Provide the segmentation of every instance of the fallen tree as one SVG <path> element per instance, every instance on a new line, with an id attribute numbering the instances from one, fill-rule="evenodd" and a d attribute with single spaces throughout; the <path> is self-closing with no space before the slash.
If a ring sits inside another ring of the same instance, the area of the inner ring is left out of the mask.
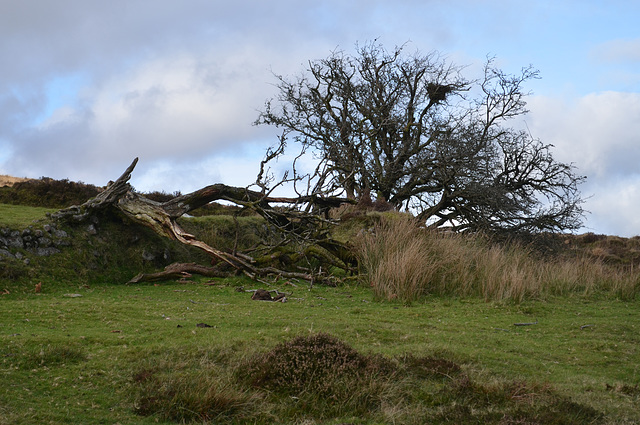
<path id="1" fill-rule="evenodd" d="M 286 197 L 271 197 L 265 187 L 260 191 L 220 184 L 211 185 L 188 194 L 177 196 L 165 202 L 156 202 L 133 190 L 129 182 L 132 173 L 138 161 L 137 157 L 117 180 L 108 184 L 104 191 L 81 205 L 75 205 L 51 214 L 57 221 L 82 222 L 101 212 L 112 211 L 129 221 L 150 228 L 159 235 L 202 250 L 212 257 L 216 266 L 208 267 L 191 264 L 173 264 L 163 272 L 135 276 L 130 282 L 154 281 L 179 277 L 194 273 L 212 276 L 219 276 L 233 272 L 240 272 L 256 280 L 270 275 L 285 278 L 303 279 L 312 282 L 331 282 L 327 269 L 337 267 L 349 272 L 355 271 L 356 261 L 349 247 L 330 236 L 330 228 L 336 223 L 328 218 L 327 210 L 353 201 L 344 198 L 309 195 L 290 198 Z M 272 254 L 255 257 L 245 253 L 223 251 L 209 245 L 183 230 L 177 222 L 178 218 L 211 202 L 223 200 L 228 201 L 259 214 L 282 235 L 277 244 L 265 247 Z M 291 261 L 290 267 L 284 268 L 271 264 L 283 254 L 284 248 L 294 242 L 303 248 L 296 253 L 297 261 Z M 300 266 L 302 257 L 306 259 L 313 258 L 321 265 L 315 268 Z"/>
<path id="2" fill-rule="evenodd" d="M 222 277 L 226 276 L 213 268 L 193 263 L 173 263 L 165 267 L 164 271 L 146 274 L 142 273 L 138 274 L 127 283 L 132 283 L 161 281 L 177 279 L 185 279 L 190 277 L 194 274 L 197 274 L 210 277 Z"/>

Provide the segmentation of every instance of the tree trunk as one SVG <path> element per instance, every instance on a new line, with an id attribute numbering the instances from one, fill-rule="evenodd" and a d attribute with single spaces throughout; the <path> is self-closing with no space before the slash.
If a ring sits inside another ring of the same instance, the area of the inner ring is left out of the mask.
<path id="1" fill-rule="evenodd" d="M 295 208 L 273 208 L 270 203 L 287 204 L 294 206 L 311 203 L 318 206 L 321 211 L 350 201 L 342 198 L 312 196 L 295 198 L 279 198 L 269 197 L 260 192 L 219 184 L 211 185 L 185 195 L 178 196 L 162 203 L 151 200 L 132 190 L 128 182 L 137 163 L 137 157 L 115 182 L 110 182 L 102 193 L 79 206 L 72 206 L 52 214 L 52 218 L 63 221 L 82 222 L 96 212 L 112 208 L 132 222 L 151 228 L 157 234 L 203 250 L 213 257 L 244 273 L 253 279 L 270 274 L 312 281 L 319 279 L 310 272 L 301 272 L 297 270 L 282 270 L 272 267 L 257 267 L 252 259 L 245 255 L 236 255 L 216 249 L 183 230 L 176 221 L 181 216 L 214 201 L 221 200 L 230 201 L 255 211 L 261 215 L 269 222 L 288 235 L 321 247 L 329 252 L 328 258 L 334 257 L 332 265 L 343 264 L 350 269 L 356 262 L 347 246 L 341 243 L 327 238 L 325 230 L 316 228 L 320 225 L 325 225 L 329 222 L 318 215 L 305 213 Z M 150 279 L 175 278 L 184 273 L 193 273 L 204 274 L 213 272 L 202 266 L 184 264 L 169 266 L 165 271 L 149 275 L 138 275 L 129 282 L 141 281 Z"/>

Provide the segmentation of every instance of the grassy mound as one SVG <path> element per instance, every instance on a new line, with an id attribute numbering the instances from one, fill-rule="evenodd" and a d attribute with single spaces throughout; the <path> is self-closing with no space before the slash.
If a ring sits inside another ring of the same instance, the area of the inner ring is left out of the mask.
<path id="1" fill-rule="evenodd" d="M 387 358 L 380 355 L 362 354 L 334 336 L 322 333 L 296 337 L 238 363 L 215 354 L 202 353 L 193 358 L 170 361 L 160 367 L 139 370 L 132 376 L 138 392 L 135 404 L 137 414 L 144 416 L 158 416 L 163 419 L 176 422 L 255 423 L 322 423 L 340 418 L 357 418 L 357 423 L 443 424 L 448 423 L 523 424 L 574 424 L 599 423 L 603 417 L 601 413 L 558 394 L 550 385 L 491 377 L 473 378 L 454 362 L 445 358 L 406 356 Z M 162 373 L 165 368 L 174 369 L 173 374 Z"/>
<path id="2" fill-rule="evenodd" d="M 60 252 L 49 256 L 39 256 L 27 248 L 13 249 L 20 258 L 0 257 L 0 276 L 1 288 L 11 291 L 32 291 L 34 285 L 40 282 L 65 286 L 114 283 L 124 283 L 140 272 L 154 272 L 175 261 L 187 262 L 192 261 L 206 263 L 209 259 L 197 250 L 158 236 L 149 229 L 138 226 L 130 226 L 117 217 L 111 216 L 94 217 L 93 222 L 76 225 L 71 224 L 55 226 L 67 235 L 62 246 L 58 247 Z M 10 215 L 0 218 L 0 228 L 8 227 L 20 230 L 28 227 L 33 231 L 40 230 L 49 222 L 44 213 L 48 211 L 35 207 L 0 205 L 0 210 L 9 211 Z"/>

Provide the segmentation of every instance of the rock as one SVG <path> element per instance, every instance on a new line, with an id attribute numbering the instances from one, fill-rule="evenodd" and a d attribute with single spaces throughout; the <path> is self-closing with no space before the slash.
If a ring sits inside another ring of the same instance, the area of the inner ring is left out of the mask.
<path id="1" fill-rule="evenodd" d="M 10 238 L 7 239 L 7 247 L 20 248 L 24 248 L 24 242 L 19 232 L 15 231 L 16 232 L 12 232 Z"/>
<path id="2" fill-rule="evenodd" d="M 35 254 L 39 256 L 48 256 L 56 254 L 61 252 L 58 248 L 52 247 L 40 247 L 35 250 Z"/>
<path id="3" fill-rule="evenodd" d="M 13 258 L 23 261 L 25 265 L 30 265 L 30 261 L 21 250 L 25 249 L 31 253 L 38 256 L 49 256 L 62 252 L 58 247 L 70 246 L 71 242 L 68 233 L 62 230 L 57 230 L 54 224 L 45 224 L 42 229 L 33 229 L 31 226 L 22 230 L 14 230 L 4 227 L 0 229 L 0 258 Z M 53 241 L 52 236 L 58 238 Z"/>
<path id="4" fill-rule="evenodd" d="M 53 241 L 53 245 L 57 247 L 61 247 L 70 246 L 71 244 L 72 243 L 68 240 L 60 239 Z"/>
<path id="5" fill-rule="evenodd" d="M 53 243 L 53 242 L 50 238 L 44 237 L 40 237 L 38 240 L 38 245 L 41 247 L 50 247 Z"/>
<path id="6" fill-rule="evenodd" d="M 89 224 L 86 229 L 87 233 L 91 235 L 95 235 L 97 234 L 97 230 L 94 224 Z"/>
<path id="7" fill-rule="evenodd" d="M 54 229 L 53 231 L 53 235 L 58 238 L 67 238 L 68 236 L 67 232 L 63 231 L 65 230 L 60 230 Z"/>

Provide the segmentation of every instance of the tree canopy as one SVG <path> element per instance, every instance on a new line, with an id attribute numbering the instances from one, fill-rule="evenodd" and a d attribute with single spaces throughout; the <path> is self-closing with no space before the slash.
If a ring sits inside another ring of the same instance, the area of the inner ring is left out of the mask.
<path id="1" fill-rule="evenodd" d="M 482 77 L 474 81 L 462 76 L 463 68 L 453 64 L 436 52 L 405 54 L 406 46 L 397 47 L 390 51 L 375 42 L 358 47 L 355 56 L 336 50 L 326 58 L 309 62 L 308 70 L 295 77 L 276 76 L 279 93 L 275 99 L 268 100 L 255 123 L 275 126 L 282 130 L 277 147 L 269 150 L 263 165 L 287 152 L 290 140 L 300 149 L 293 164 L 293 180 L 298 190 L 302 181 L 305 196 L 345 196 L 353 200 L 369 195 L 389 202 L 400 210 L 410 210 L 431 226 L 451 226 L 457 230 L 505 230 L 511 232 L 527 232 L 572 230 L 580 227 L 583 214 L 578 186 L 586 178 L 575 174 L 574 166 L 556 161 L 551 154 L 551 145 L 543 143 L 527 132 L 513 127 L 513 119 L 527 114 L 525 83 L 538 77 L 538 72 L 529 65 L 516 75 L 509 75 L 495 67 L 492 59 L 487 59 Z M 297 162 L 311 154 L 317 166 L 313 172 L 305 174 L 298 172 Z"/>

